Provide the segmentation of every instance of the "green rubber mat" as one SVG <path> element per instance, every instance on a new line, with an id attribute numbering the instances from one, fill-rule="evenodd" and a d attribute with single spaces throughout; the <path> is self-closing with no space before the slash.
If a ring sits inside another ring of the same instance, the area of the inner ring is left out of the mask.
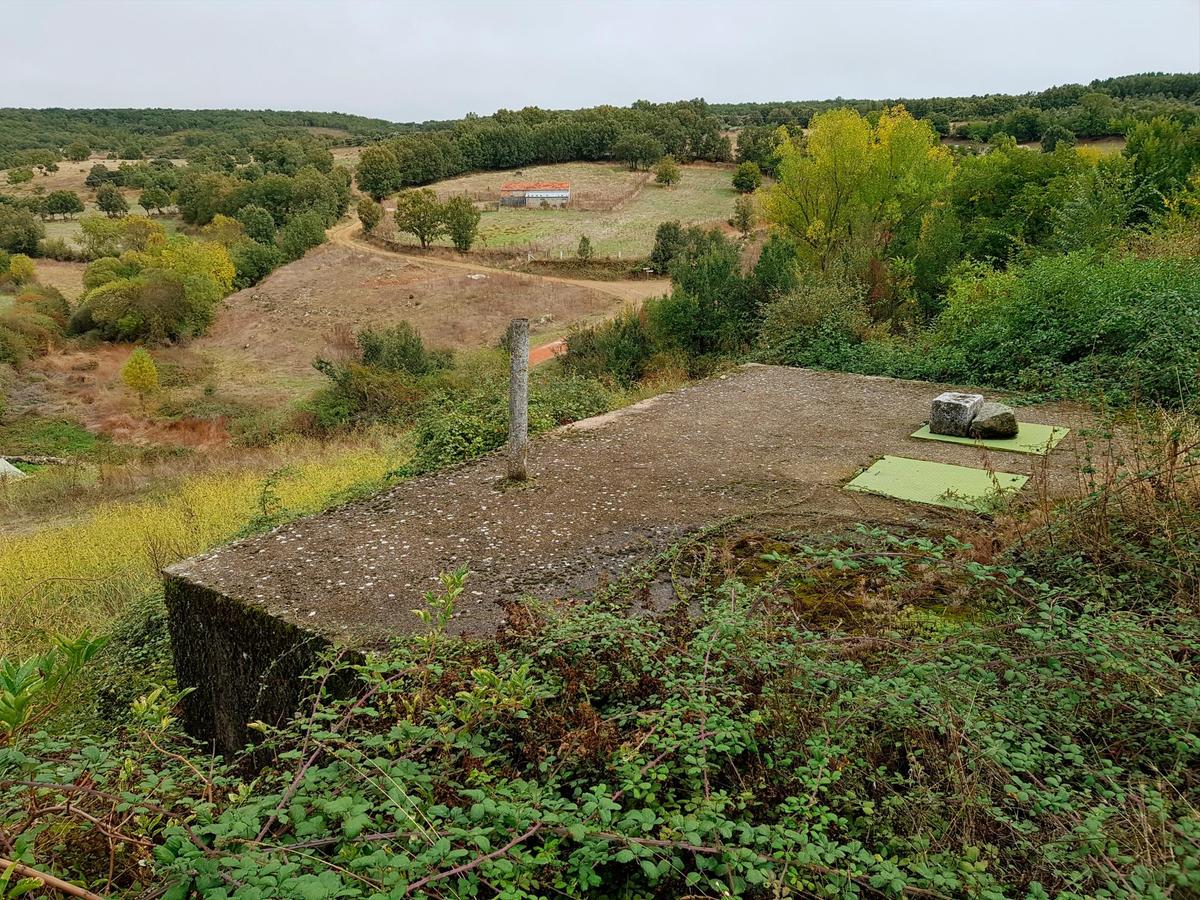
<path id="1" fill-rule="evenodd" d="M 984 511 L 992 507 L 1000 494 L 1019 491 L 1028 480 L 1028 476 L 892 456 L 885 456 L 849 482 L 845 489 L 884 496 L 889 498 L 975 511 Z"/>
<path id="2" fill-rule="evenodd" d="M 998 439 L 980 439 L 930 433 L 928 425 L 923 426 L 910 436 L 915 438 L 953 443 L 982 446 L 994 450 L 1041 455 L 1045 455 L 1056 446 L 1069 432 L 1069 428 L 1031 423 L 1018 423 L 1018 435 L 1012 438 Z"/>

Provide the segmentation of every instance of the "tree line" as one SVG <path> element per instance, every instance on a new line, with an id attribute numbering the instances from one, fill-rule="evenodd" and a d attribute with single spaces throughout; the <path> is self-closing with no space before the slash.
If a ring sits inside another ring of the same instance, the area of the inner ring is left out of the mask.
<path id="1" fill-rule="evenodd" d="M 318 137 L 308 129 L 328 129 L 345 135 L 321 134 L 320 140 L 330 143 L 361 143 L 413 128 L 436 127 L 436 123 L 404 124 L 340 113 L 272 111 L 268 110 L 78 109 L 38 109 L 0 108 L 0 169 L 24 165 L 29 151 L 52 151 L 61 159 L 69 147 L 86 148 L 82 156 L 64 156 L 69 159 L 85 159 L 92 151 L 118 159 L 138 159 L 155 157 L 190 158 L 212 147 L 228 152 L 248 148 L 260 142 L 284 137 L 298 139 Z"/>
<path id="2" fill-rule="evenodd" d="M 647 168 L 665 155 L 681 162 L 698 160 L 725 161 L 732 158 L 730 142 L 722 132 L 722 124 L 703 99 L 660 105 L 641 101 L 627 108 L 607 106 L 571 111 L 549 111 L 531 107 L 516 112 L 503 110 L 489 117 L 468 117 L 448 129 L 399 136 L 367 147 L 360 159 L 356 175 L 359 188 L 377 200 L 397 191 L 474 171 L 506 169 L 535 164 L 617 159 L 635 168 Z"/>
<path id="3" fill-rule="evenodd" d="M 1063 110 L 1079 105 L 1086 94 L 1099 93 L 1119 101 L 1139 101 L 1165 104 L 1173 108 L 1200 104 L 1200 73 L 1147 73 L 1095 80 L 1087 84 L 1066 84 L 1024 94 L 999 94 L 923 98 L 847 99 L 726 103 L 711 104 L 709 109 L 729 127 L 761 125 L 796 125 L 807 127 L 814 115 L 834 108 L 850 108 L 864 115 L 901 104 L 917 118 L 928 118 L 941 133 L 948 134 L 951 121 L 970 121 L 1000 118 L 1026 106 L 1041 111 Z"/>

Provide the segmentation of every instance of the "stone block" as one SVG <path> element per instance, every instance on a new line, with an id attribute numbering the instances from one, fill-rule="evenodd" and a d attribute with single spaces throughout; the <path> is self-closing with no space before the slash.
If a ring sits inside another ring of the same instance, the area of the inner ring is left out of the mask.
<path id="1" fill-rule="evenodd" d="M 970 437 L 980 439 L 1014 438 L 1018 432 L 1018 424 L 1013 409 L 1007 405 L 992 401 L 987 401 L 981 405 L 970 425 L 969 432 Z"/>
<path id="2" fill-rule="evenodd" d="M 933 400 L 929 422 L 930 433 L 962 437 L 968 437 L 971 424 L 984 400 L 983 395 L 954 392 L 944 392 Z"/>

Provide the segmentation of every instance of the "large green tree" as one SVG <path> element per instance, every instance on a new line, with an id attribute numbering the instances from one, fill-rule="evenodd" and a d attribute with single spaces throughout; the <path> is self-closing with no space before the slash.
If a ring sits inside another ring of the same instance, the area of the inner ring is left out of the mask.
<path id="1" fill-rule="evenodd" d="M 469 198 L 461 195 L 451 198 L 443 204 L 443 218 L 447 232 L 456 249 L 464 253 L 470 250 L 478 234 L 478 228 L 481 218 L 481 212 Z"/>
<path id="2" fill-rule="evenodd" d="M 110 184 L 105 184 L 98 189 L 96 196 L 97 207 L 109 217 L 113 218 L 123 215 L 128 212 L 128 203 L 118 188 Z"/>
<path id="3" fill-rule="evenodd" d="M 936 133 L 930 123 L 913 118 L 902 106 L 883 111 L 875 125 L 853 109 L 837 109 L 815 116 L 803 147 L 788 138 L 779 145 L 778 181 L 766 193 L 764 209 L 767 218 L 791 237 L 810 263 L 823 270 L 852 251 L 870 254 L 906 252 L 919 236 L 921 218 L 934 199 L 940 195 L 951 177 L 952 161 L 949 151 L 941 147 Z"/>
<path id="4" fill-rule="evenodd" d="M 398 176 L 399 161 L 389 145 L 381 143 L 368 146 L 360 156 L 356 170 L 355 176 L 359 189 L 378 202 L 402 187 Z"/>
<path id="5" fill-rule="evenodd" d="M 52 191 L 45 199 L 44 208 L 47 214 L 67 216 L 83 212 L 85 207 L 82 200 L 74 191 L 64 190 Z"/>
<path id="6" fill-rule="evenodd" d="M 445 229 L 445 222 L 442 206 L 438 201 L 436 193 L 431 189 L 408 190 L 398 195 L 395 216 L 396 227 L 399 231 L 413 234 L 418 240 L 423 248 L 442 234 Z"/>

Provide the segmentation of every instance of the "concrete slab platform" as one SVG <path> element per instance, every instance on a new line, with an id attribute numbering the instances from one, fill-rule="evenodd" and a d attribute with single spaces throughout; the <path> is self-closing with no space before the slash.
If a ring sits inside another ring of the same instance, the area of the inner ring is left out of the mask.
<path id="1" fill-rule="evenodd" d="M 1074 484 L 1071 445 L 1083 422 L 1082 411 L 1060 403 L 1021 409 L 1027 421 L 1072 426 L 1072 437 L 1047 458 L 995 454 L 976 446 L 913 440 L 910 435 L 944 385 L 789 368 L 753 365 L 543 436 L 532 441 L 528 464 L 534 480 L 529 488 L 499 490 L 504 460 L 492 455 L 450 471 L 414 478 L 380 495 L 291 523 L 171 567 L 166 571 L 168 604 L 181 686 L 195 687 L 186 710 L 189 728 L 227 750 L 244 741 L 246 719 L 279 717 L 294 708 L 293 676 L 317 648 L 332 642 L 363 646 L 417 631 L 421 592 L 437 586 L 437 573 L 466 565 L 472 573 L 450 631 L 487 638 L 504 624 L 504 604 L 523 595 L 550 597 L 581 594 L 687 533 L 734 516 L 781 515 L 808 531 L 828 531 L 859 522 L 938 528 L 952 523 L 962 513 L 841 490 L 858 471 L 887 454 L 1030 474 L 1045 469 L 1052 492 Z"/>

